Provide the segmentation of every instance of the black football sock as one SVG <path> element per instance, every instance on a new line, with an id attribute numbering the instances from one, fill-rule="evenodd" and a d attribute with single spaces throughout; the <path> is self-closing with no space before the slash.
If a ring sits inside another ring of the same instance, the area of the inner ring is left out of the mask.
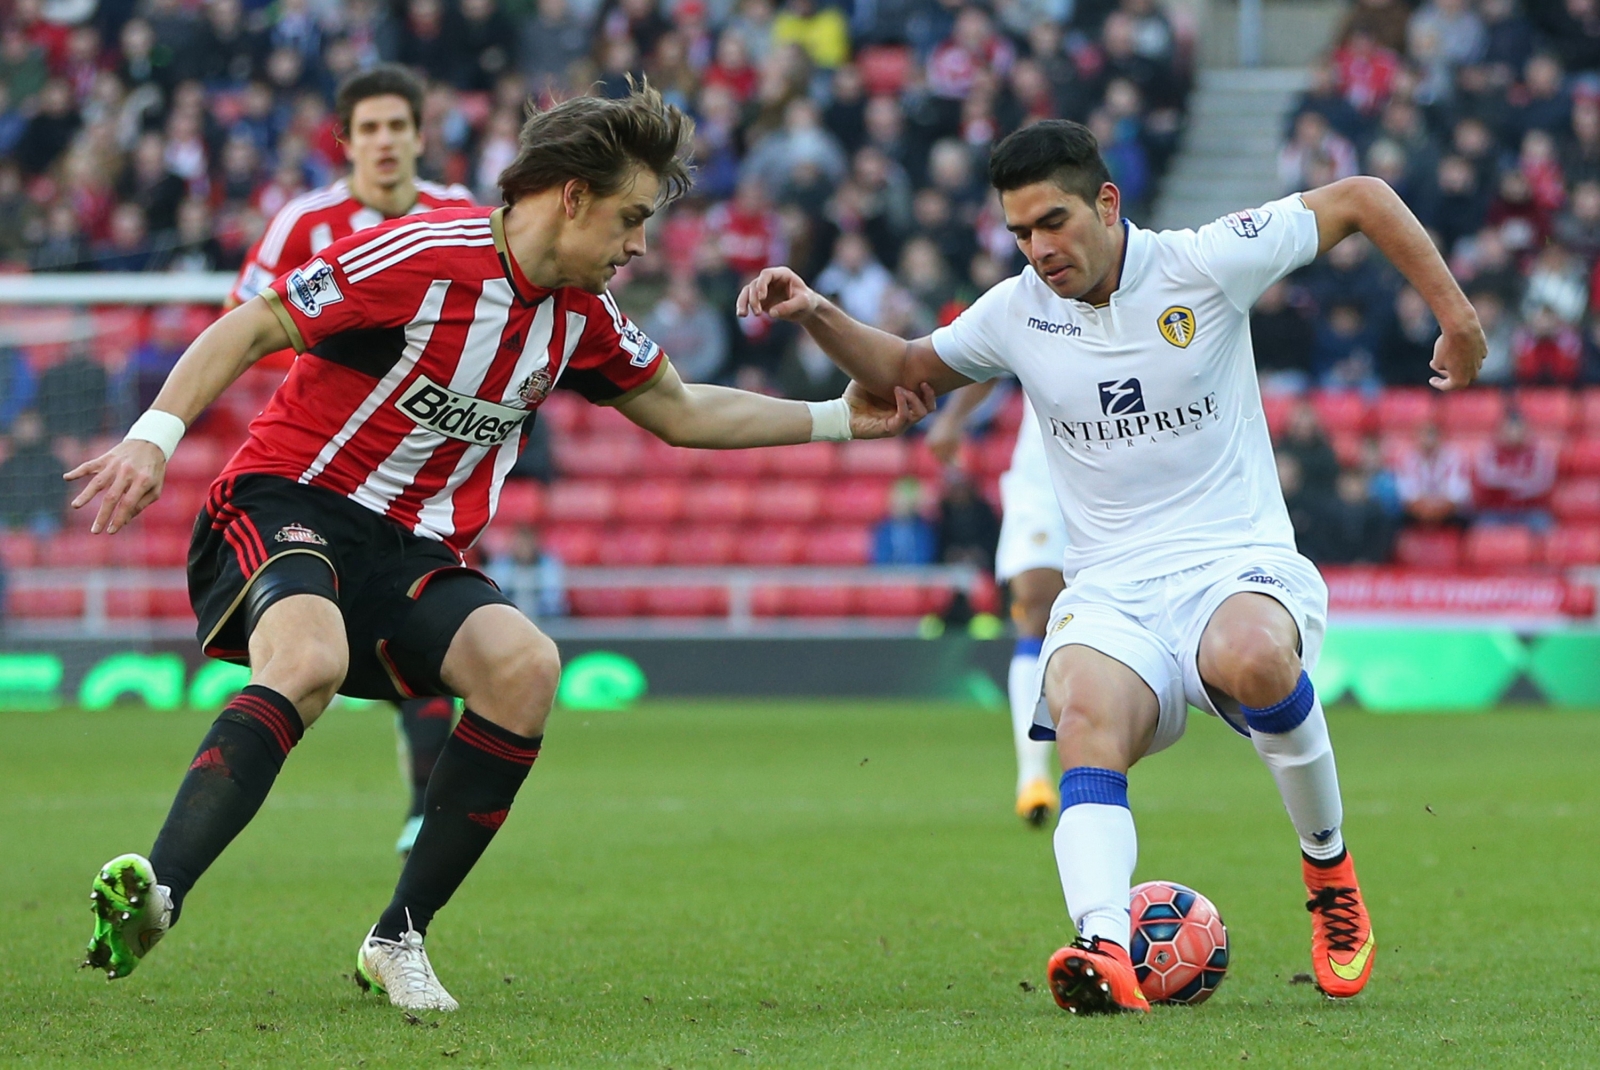
<path id="1" fill-rule="evenodd" d="M 425 791 L 424 821 L 397 884 L 395 895 L 377 924 L 375 936 L 397 941 L 409 926 L 423 934 L 435 913 L 442 908 L 470 871 L 504 821 L 517 792 L 538 755 L 542 737 L 521 737 L 466 709 L 443 748 Z"/>
<path id="2" fill-rule="evenodd" d="M 446 696 L 404 701 L 399 706 L 402 728 L 407 741 L 410 759 L 411 801 L 408 818 L 423 815 L 425 792 L 429 779 L 451 731 L 455 702 Z"/>
<path id="3" fill-rule="evenodd" d="M 244 688 L 224 709 L 206 734 L 183 780 L 149 857 L 158 881 L 172 890 L 175 922 L 187 892 L 238 833 L 249 823 L 267 796 L 286 757 L 305 731 L 298 711 L 286 697 L 269 688 L 253 684 Z"/>

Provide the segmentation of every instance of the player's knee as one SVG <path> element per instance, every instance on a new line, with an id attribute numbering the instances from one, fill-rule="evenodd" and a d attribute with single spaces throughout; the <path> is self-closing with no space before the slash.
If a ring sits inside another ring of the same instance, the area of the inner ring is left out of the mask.
<path id="1" fill-rule="evenodd" d="M 561 667 L 559 653 L 554 642 L 542 633 L 530 628 L 530 634 L 496 652 L 483 691 L 492 698 L 492 709 L 483 708 L 485 704 L 468 698 L 474 709 L 512 731 L 527 736 L 541 734 L 559 683 Z"/>
<path id="2" fill-rule="evenodd" d="M 313 710 L 319 712 L 330 703 L 344 680 L 348 667 L 348 653 L 341 636 L 339 642 L 304 641 L 273 644 L 260 659 L 253 658 L 253 680 L 273 688 L 286 696 L 301 710 L 303 716 Z"/>
<path id="3" fill-rule="evenodd" d="M 1226 662 L 1231 679 L 1229 689 L 1234 698 L 1250 706 L 1266 706 L 1282 700 L 1294 687 L 1299 677 L 1301 665 L 1296 650 L 1270 627 L 1245 627 L 1237 629 L 1228 637 Z"/>

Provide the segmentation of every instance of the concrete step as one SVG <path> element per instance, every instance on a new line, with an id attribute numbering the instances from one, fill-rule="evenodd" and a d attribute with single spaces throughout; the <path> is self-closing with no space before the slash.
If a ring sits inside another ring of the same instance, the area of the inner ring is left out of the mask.
<path id="1" fill-rule="evenodd" d="M 1240 89 L 1255 91 L 1269 90 L 1287 93 L 1299 92 L 1310 84 L 1310 70 L 1298 67 L 1262 68 L 1243 68 L 1201 69 L 1196 80 L 1196 88 L 1201 91 Z"/>

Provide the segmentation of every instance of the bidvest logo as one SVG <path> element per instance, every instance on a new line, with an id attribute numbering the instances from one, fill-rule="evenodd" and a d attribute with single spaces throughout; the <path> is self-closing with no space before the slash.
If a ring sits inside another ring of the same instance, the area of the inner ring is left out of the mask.
<path id="1" fill-rule="evenodd" d="M 523 410 L 454 392 L 433 382 L 424 376 L 418 376 L 395 403 L 398 408 L 418 424 L 448 437 L 476 445 L 495 446 L 507 440 L 529 413 Z"/>
<path id="2" fill-rule="evenodd" d="M 1059 323 L 1047 321 L 1036 317 L 1029 317 L 1027 324 L 1030 328 L 1049 334 L 1073 337 L 1080 336 L 1082 332 L 1080 325 L 1070 323 Z"/>

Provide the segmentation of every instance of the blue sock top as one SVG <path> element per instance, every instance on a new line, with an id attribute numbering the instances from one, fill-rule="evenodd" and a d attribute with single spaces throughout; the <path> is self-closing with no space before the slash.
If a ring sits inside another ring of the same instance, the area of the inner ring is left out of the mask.
<path id="1" fill-rule="evenodd" d="M 1262 708 L 1241 705 L 1248 726 L 1254 731 L 1266 734 L 1284 734 L 1296 728 L 1308 717 L 1315 701 L 1315 692 L 1308 674 L 1302 671 L 1296 686 L 1289 695 L 1274 705 Z"/>
<path id="2" fill-rule="evenodd" d="M 1063 811 L 1072 806 L 1084 803 L 1093 803 L 1129 807 L 1127 792 L 1128 781 L 1126 774 L 1108 769 L 1093 767 L 1079 766 L 1063 771 L 1060 783 L 1061 807 Z"/>
<path id="3" fill-rule="evenodd" d="M 1018 636 L 1015 642 L 1014 656 L 1036 657 L 1041 653 L 1043 640 L 1041 637 L 1027 636 Z"/>

